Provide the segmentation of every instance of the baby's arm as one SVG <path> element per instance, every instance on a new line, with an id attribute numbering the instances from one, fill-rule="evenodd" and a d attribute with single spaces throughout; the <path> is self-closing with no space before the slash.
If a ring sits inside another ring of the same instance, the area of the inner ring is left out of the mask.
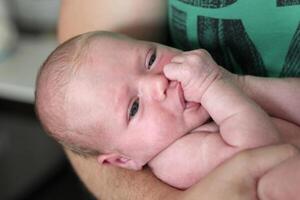
<path id="1" fill-rule="evenodd" d="M 200 101 L 204 108 L 208 111 L 210 115 L 220 128 L 220 133 L 225 142 L 230 145 L 241 149 L 250 148 L 266 145 L 278 142 L 279 135 L 277 130 L 266 113 L 256 104 L 237 88 L 233 84 L 230 80 L 223 77 L 215 81 L 207 88 Z"/>
<path id="2" fill-rule="evenodd" d="M 205 124 L 192 132 L 182 137 L 177 140 L 165 150 L 161 152 L 152 160 L 148 164 L 156 176 L 164 182 L 174 187 L 183 189 L 188 188 L 196 183 L 223 162 L 231 157 L 239 151 L 239 149 L 225 144 L 218 131 L 218 127 L 212 122 L 209 124 Z M 292 128 L 294 133 L 289 133 L 291 128 L 286 129 L 287 127 L 283 125 L 286 121 L 273 118 L 273 122 L 276 123 L 277 127 L 285 140 L 285 142 L 294 144 L 295 146 L 300 147 L 299 127 Z M 269 186 L 276 178 L 280 176 L 282 180 L 286 179 L 291 180 L 300 184 L 300 176 L 292 178 L 283 176 L 286 173 L 278 173 L 283 171 L 289 172 L 289 166 L 286 167 L 279 171 L 275 170 L 276 173 L 269 173 L 268 178 L 263 178 L 265 179 L 261 185 L 262 191 L 266 191 L 268 196 L 275 190 Z M 282 184 L 274 182 L 277 187 L 281 187 Z M 287 192 L 288 192 L 286 187 L 284 192 L 283 190 L 281 196 Z M 294 137 L 285 137 L 285 135 L 291 135 Z M 290 192 L 297 194 L 295 190 Z M 298 165 L 300 166 L 300 161 Z"/>
<path id="3" fill-rule="evenodd" d="M 180 138 L 167 148 L 161 152 L 152 160 L 148 164 L 155 176 L 162 180 L 164 182 L 174 187 L 182 189 L 188 188 L 196 183 L 205 176 L 217 166 L 237 152 L 237 149 L 229 146 L 224 143 L 218 132 L 195 131 Z"/>
<path id="4" fill-rule="evenodd" d="M 200 102 L 220 128 L 220 133 L 225 143 L 233 147 L 240 149 L 251 148 L 278 142 L 279 138 L 278 132 L 273 125 L 266 113 L 249 98 L 237 87 L 230 81 L 230 76 L 226 76 L 225 70 L 216 64 L 208 53 L 203 50 L 195 50 L 190 52 L 186 52 L 174 58 L 170 64 L 166 65 L 164 72 L 167 77 L 172 80 L 176 80 L 181 83 L 184 93 L 185 99 L 188 101 Z"/>

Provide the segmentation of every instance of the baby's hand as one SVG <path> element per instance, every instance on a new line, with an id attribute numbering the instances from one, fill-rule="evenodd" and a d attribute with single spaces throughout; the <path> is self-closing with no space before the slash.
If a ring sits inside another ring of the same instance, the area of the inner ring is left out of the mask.
<path id="1" fill-rule="evenodd" d="M 184 96 L 187 101 L 197 102 L 200 103 L 203 95 L 209 86 L 215 81 L 222 77 L 223 71 L 220 66 L 218 66 L 210 55 L 206 50 L 200 49 L 186 52 L 174 57 L 171 61 L 171 63 L 167 64 L 164 68 L 164 73 L 167 78 L 171 80 L 180 82 L 184 92 Z"/>

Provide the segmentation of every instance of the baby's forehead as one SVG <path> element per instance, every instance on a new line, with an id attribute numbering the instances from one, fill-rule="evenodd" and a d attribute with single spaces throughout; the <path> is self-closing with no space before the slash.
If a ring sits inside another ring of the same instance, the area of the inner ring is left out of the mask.
<path id="1" fill-rule="evenodd" d="M 91 40 L 92 44 L 101 45 L 99 46 L 108 47 L 110 45 L 116 44 L 118 45 L 128 43 L 130 43 L 130 45 L 136 45 L 141 44 L 147 42 L 145 41 L 137 40 L 133 38 L 128 37 L 124 35 L 112 34 L 114 35 L 107 35 L 96 37 Z"/>
<path id="2" fill-rule="evenodd" d="M 95 128 L 101 126 L 103 131 L 117 125 L 108 123 L 113 121 L 116 116 L 110 114 L 115 113 L 115 95 L 117 92 L 115 87 L 100 78 L 98 79 L 91 75 L 90 77 L 86 76 L 79 78 L 71 83 L 68 91 L 67 100 L 67 108 L 72 116 L 74 118 L 81 118 L 80 121 L 85 121 L 88 123 L 95 125 Z M 93 81 L 88 79 L 96 79 Z M 79 119 L 75 120 L 79 122 Z"/>
<path id="3" fill-rule="evenodd" d="M 112 35 L 114 36 L 110 36 L 98 37 L 92 40 L 91 45 L 96 51 L 103 51 L 103 53 L 111 53 L 114 55 L 119 52 L 123 49 L 130 52 L 135 49 L 138 48 L 142 48 L 148 45 L 152 44 L 152 42 L 145 41 L 139 40 L 122 35 Z"/>

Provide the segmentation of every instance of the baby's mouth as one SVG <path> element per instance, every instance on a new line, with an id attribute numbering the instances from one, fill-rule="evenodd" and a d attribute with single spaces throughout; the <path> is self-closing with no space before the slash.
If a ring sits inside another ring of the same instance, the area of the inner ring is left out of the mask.
<path id="1" fill-rule="evenodd" d="M 183 108 L 183 110 L 194 108 L 199 107 L 200 105 L 200 103 L 193 102 L 189 101 L 186 101 L 185 97 L 184 99 L 184 93 L 181 85 L 178 81 L 178 86 L 177 86 L 179 91 L 178 91 L 181 104 Z"/>
<path id="2" fill-rule="evenodd" d="M 184 96 L 183 88 L 182 87 L 180 83 L 181 82 L 175 81 L 171 81 L 169 87 L 169 88 L 173 88 L 176 89 L 180 103 L 181 106 L 183 110 L 199 107 L 200 105 L 200 103 L 193 102 L 187 101 L 186 100 Z"/>
<path id="3" fill-rule="evenodd" d="M 186 102 L 186 106 L 185 109 L 190 109 L 191 108 L 198 107 L 202 104 L 194 102 L 193 102 Z"/>
<path id="4" fill-rule="evenodd" d="M 176 83 L 170 83 L 175 85 L 176 84 L 176 88 L 178 93 L 179 99 L 181 105 L 183 110 L 187 109 L 186 108 L 186 105 L 187 101 L 185 100 L 183 90 L 181 85 L 180 82 L 175 81 Z"/>

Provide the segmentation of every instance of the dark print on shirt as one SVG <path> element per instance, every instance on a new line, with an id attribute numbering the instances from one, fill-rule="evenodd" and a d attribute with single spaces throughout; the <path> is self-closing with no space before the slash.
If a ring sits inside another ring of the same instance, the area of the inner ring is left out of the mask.
<path id="1" fill-rule="evenodd" d="M 187 14 L 184 12 L 174 7 L 172 7 L 172 11 L 173 15 L 172 19 L 173 31 L 176 32 L 176 37 L 181 38 L 175 41 L 177 41 L 176 46 L 181 49 L 184 50 L 188 50 L 192 48 L 189 45 L 188 39 L 187 39 L 186 20 Z"/>
<path id="2" fill-rule="evenodd" d="M 279 7 L 284 6 L 299 5 L 300 5 L 300 0 L 277 0 L 277 6 Z"/>
<path id="3" fill-rule="evenodd" d="M 281 72 L 280 76 L 295 77 L 300 77 L 300 35 L 300 22 L 299 25 L 290 45 L 289 50 L 286 57 L 282 72 Z"/>
<path id="4" fill-rule="evenodd" d="M 268 0 L 264 1 L 258 0 L 169 0 L 175 2 L 171 7 L 171 29 L 173 40 L 176 46 L 184 50 L 188 50 L 198 48 L 204 48 L 208 50 L 219 64 L 226 68 L 237 73 L 249 74 L 259 76 L 293 76 L 300 77 L 300 13 L 300 0 Z M 194 32 L 194 27 L 197 27 Z"/>
<path id="5" fill-rule="evenodd" d="M 224 20 L 198 16 L 198 27 L 205 27 L 198 30 L 198 40 L 199 46 L 206 49 L 212 53 L 213 57 L 218 64 L 226 68 L 231 71 L 239 72 L 238 70 L 242 70 L 242 74 L 249 74 L 258 76 L 266 76 L 266 71 L 262 60 L 259 53 L 256 49 L 250 38 L 248 36 L 244 28 L 241 20 Z M 239 69 L 239 66 L 243 66 L 243 68 Z M 254 69 L 253 66 L 257 66 Z"/>
<path id="6" fill-rule="evenodd" d="M 225 7 L 232 4 L 236 2 L 238 0 L 178 0 L 184 3 L 192 5 L 197 7 L 210 8 L 220 8 Z"/>

